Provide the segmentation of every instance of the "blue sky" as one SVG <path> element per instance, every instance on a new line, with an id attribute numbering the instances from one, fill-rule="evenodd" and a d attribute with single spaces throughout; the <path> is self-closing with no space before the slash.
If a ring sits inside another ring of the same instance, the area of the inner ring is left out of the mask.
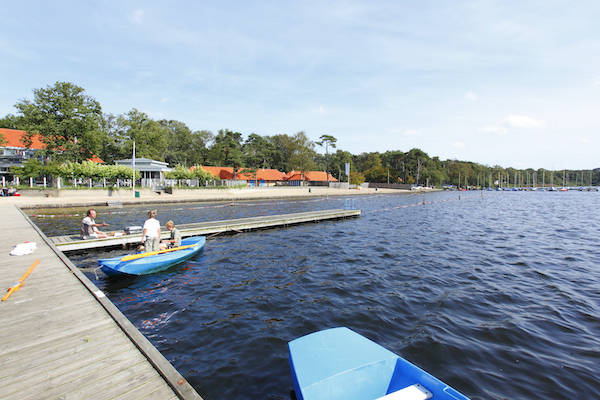
<path id="1" fill-rule="evenodd" d="M 32 98 L 32 90 L 66 80 L 78 84 L 102 104 L 104 112 L 118 114 L 136 107 L 154 118 L 183 120 L 193 130 L 227 128 L 247 134 L 254 132 L 263 135 L 304 131 L 314 140 L 324 133 L 338 137 L 338 147 L 353 153 L 421 148 L 431 156 L 475 161 L 489 165 L 559 169 L 600 167 L 600 23 L 600 1 L 415 1 L 241 2 L 145 1 L 75 1 L 40 2 L 26 1 L 2 3 L 0 31 L 0 115 L 15 112 L 13 105 L 22 98 Z"/>

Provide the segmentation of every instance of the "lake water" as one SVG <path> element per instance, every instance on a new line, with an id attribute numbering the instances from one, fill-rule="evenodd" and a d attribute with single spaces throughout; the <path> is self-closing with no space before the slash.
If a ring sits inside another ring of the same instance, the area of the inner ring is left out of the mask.
<path id="1" fill-rule="evenodd" d="M 165 272 L 126 280 L 111 280 L 95 269 L 97 258 L 122 254 L 116 249 L 69 256 L 206 399 L 289 399 L 292 387 L 287 357 L 287 341 L 327 327 L 347 326 L 416 364 L 473 399 L 590 399 L 600 397 L 600 193 L 576 192 L 445 192 L 422 195 L 378 195 L 353 197 L 356 207 L 364 211 L 358 218 L 211 238 L 199 256 Z M 343 207 L 345 198 L 322 198 L 309 200 L 246 202 L 231 204 L 175 204 L 158 206 L 160 222 L 172 219 L 177 223 Z M 46 216 L 32 218 L 49 236 L 76 231 L 83 210 L 31 210 Z M 114 229 L 143 224 L 145 207 L 126 207 L 119 209 L 98 208 L 98 221 L 108 221 Z"/>

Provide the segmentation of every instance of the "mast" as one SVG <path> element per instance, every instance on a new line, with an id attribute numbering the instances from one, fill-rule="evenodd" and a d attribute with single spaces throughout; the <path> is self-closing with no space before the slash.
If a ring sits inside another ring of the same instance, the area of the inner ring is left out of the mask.
<path id="1" fill-rule="evenodd" d="M 132 197 L 135 197 L 135 139 L 133 142 L 132 161 Z"/>

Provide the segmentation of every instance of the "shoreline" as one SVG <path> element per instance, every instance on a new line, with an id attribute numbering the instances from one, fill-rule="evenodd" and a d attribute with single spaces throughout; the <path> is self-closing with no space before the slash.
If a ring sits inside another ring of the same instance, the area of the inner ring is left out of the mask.
<path id="1" fill-rule="evenodd" d="M 112 196 L 86 193 L 82 191 L 62 191 L 60 197 L 44 197 L 30 196 L 6 197 L 0 198 L 0 203 L 5 205 L 12 204 L 22 209 L 41 208 L 59 208 L 97 206 L 106 206 L 112 203 L 119 203 L 123 205 L 154 203 L 171 203 L 256 200 L 306 198 L 315 197 L 369 195 L 376 194 L 403 194 L 428 193 L 436 190 L 418 191 L 395 189 L 376 188 L 359 189 L 342 189 L 323 187 L 269 187 L 265 188 L 217 189 L 199 189 L 182 191 L 172 194 L 160 194 L 147 190 L 140 191 L 141 197 L 126 196 L 119 192 L 117 196 Z"/>

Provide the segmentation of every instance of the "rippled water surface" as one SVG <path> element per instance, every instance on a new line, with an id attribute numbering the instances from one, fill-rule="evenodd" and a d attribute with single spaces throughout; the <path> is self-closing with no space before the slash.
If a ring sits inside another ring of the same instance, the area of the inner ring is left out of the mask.
<path id="1" fill-rule="evenodd" d="M 345 325 L 409 360 L 474 399 L 593 399 L 600 393 L 600 193 L 461 192 L 420 195 L 354 196 L 356 207 L 364 211 L 359 218 L 210 238 L 200 256 L 162 273 L 125 280 L 111 280 L 94 269 L 97 258 L 123 253 L 115 250 L 69 256 L 206 399 L 288 399 L 292 387 L 287 358 L 287 341 L 314 331 Z M 161 223 L 171 218 L 178 223 L 344 207 L 343 197 L 295 201 L 270 201 L 229 204 L 179 204 L 158 206 Z M 76 231 L 83 210 L 38 211 L 33 219 L 49 236 Z M 119 209 L 99 209 L 98 221 L 107 220 L 114 228 L 143 223 L 144 208 L 128 207 Z M 57 213 L 75 215 L 51 217 Z"/>

